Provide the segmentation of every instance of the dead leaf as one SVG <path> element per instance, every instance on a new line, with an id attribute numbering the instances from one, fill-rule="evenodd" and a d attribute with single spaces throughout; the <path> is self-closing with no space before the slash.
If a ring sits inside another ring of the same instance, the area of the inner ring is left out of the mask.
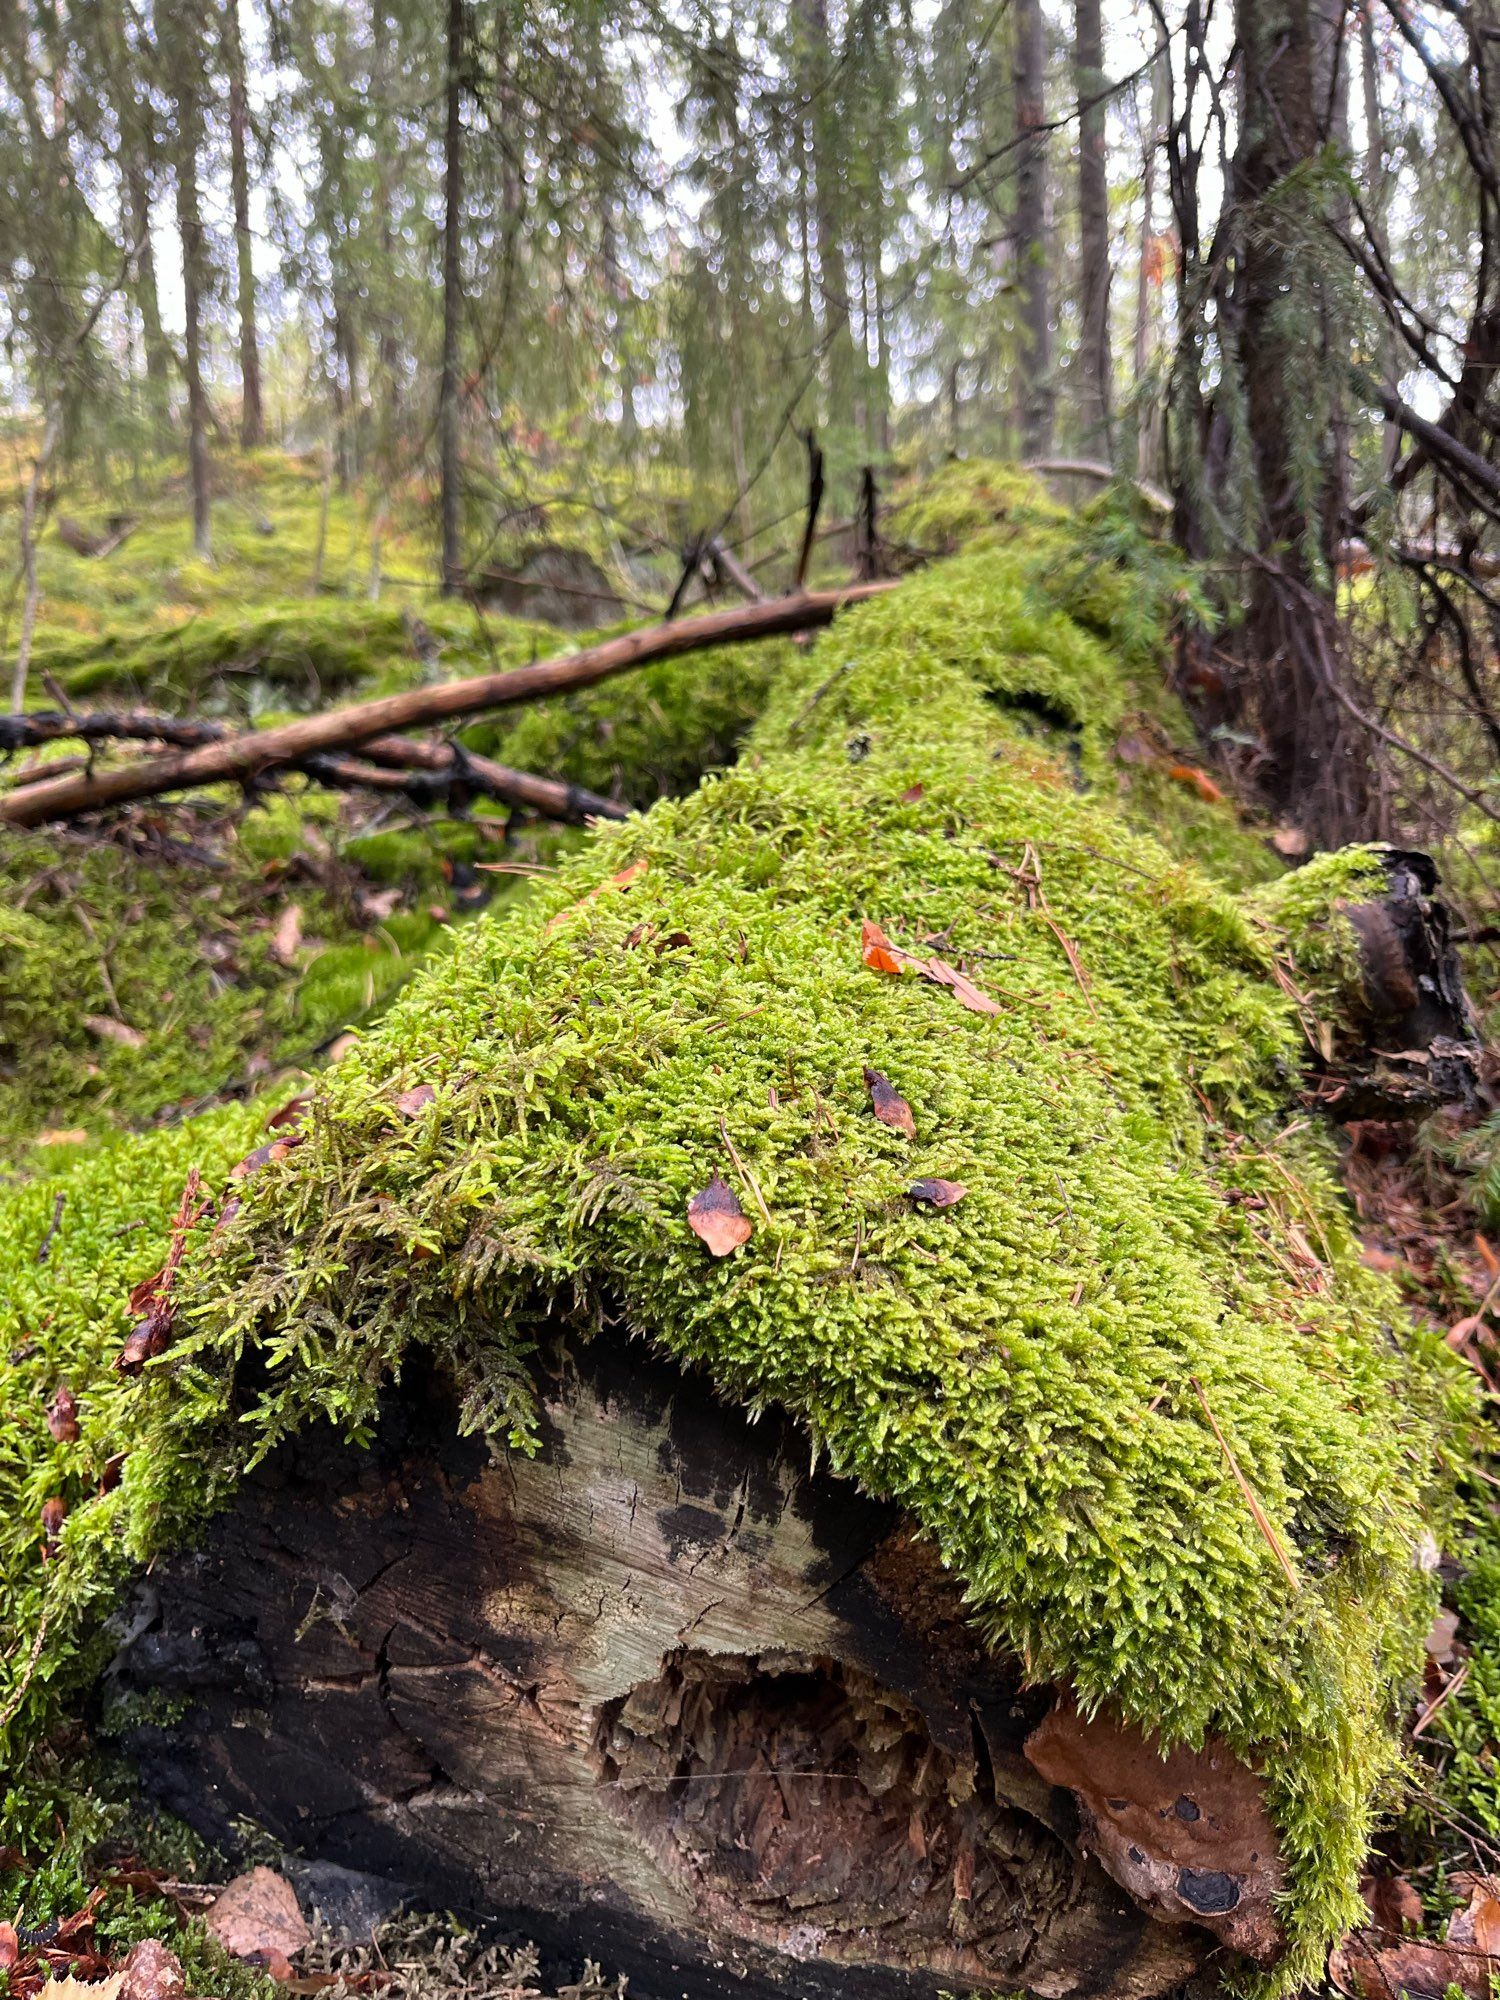
<path id="1" fill-rule="evenodd" d="M 115 1973 L 97 1981 L 85 1982 L 73 1976 L 49 1977 L 36 1993 L 36 2000 L 118 2000 L 122 1988 L 123 1974 Z"/>
<path id="2" fill-rule="evenodd" d="M 204 1918 L 208 1928 L 234 1957 L 273 1965 L 276 1960 L 287 1961 L 308 1944 L 311 1934 L 303 1917 L 293 1887 L 286 1878 L 267 1867 L 258 1865 L 230 1882 Z"/>
<path id="3" fill-rule="evenodd" d="M 89 1015 L 84 1017 L 84 1025 L 99 1038 L 109 1040 L 123 1047 L 137 1049 L 145 1045 L 147 1038 L 144 1033 L 111 1016 Z"/>
<path id="4" fill-rule="evenodd" d="M 558 912 L 543 926 L 542 936 L 549 936 L 565 920 L 583 910 L 604 894 L 625 889 L 645 874 L 649 864 L 647 859 L 643 858 L 618 872 L 585 894 L 582 898 Z"/>
<path id="5" fill-rule="evenodd" d="M 1346 1938 L 1329 1957 L 1329 1976 L 1340 1991 L 1369 2000 L 1441 2000 L 1453 1983 L 1471 2000 L 1488 2000 L 1488 1980 L 1484 1961 L 1469 1960 L 1438 1943 L 1420 1939 L 1381 1944 L 1371 1931 L 1358 1931 Z"/>
<path id="6" fill-rule="evenodd" d="M 305 1143 L 305 1134 L 292 1132 L 287 1135 L 265 1143 L 247 1155 L 230 1169 L 229 1178 L 235 1180 L 252 1178 L 270 1164 L 278 1162 L 287 1157 L 292 1150 Z"/>
<path id="7" fill-rule="evenodd" d="M 899 796 L 898 803 L 909 804 L 920 801 L 924 795 L 924 786 L 919 782 L 910 786 Z"/>
<path id="8" fill-rule="evenodd" d="M 1370 1911 L 1376 1927 L 1395 1938 L 1409 1930 L 1421 1930 L 1424 1914 L 1420 1896 L 1410 1881 L 1398 1873 L 1380 1876 L 1367 1875 L 1361 1883 L 1361 1893 Z"/>
<path id="9" fill-rule="evenodd" d="M 907 1192 L 910 1198 L 941 1209 L 956 1205 L 966 1197 L 967 1187 L 963 1184 L 940 1178 L 924 1178 L 914 1182 Z"/>
<path id="10" fill-rule="evenodd" d="M 288 1129 L 295 1130 L 300 1126 L 312 1101 L 310 1092 L 303 1092 L 291 1098 L 266 1119 L 266 1129 L 279 1131 Z"/>
<path id="11" fill-rule="evenodd" d="M 52 1496 L 44 1502 L 40 1516 L 44 1539 L 43 1548 L 44 1555 L 50 1558 L 59 1554 L 61 1530 L 69 1510 L 67 1501 L 59 1496 Z"/>
<path id="12" fill-rule="evenodd" d="M 148 1938 L 139 1941 L 130 1949 L 121 1967 L 122 1979 L 119 2000 L 177 2000 L 185 1991 L 185 1978 L 182 1966 L 175 1953 L 159 1940 Z"/>
<path id="13" fill-rule="evenodd" d="M 872 1108 L 877 1119 L 889 1128 L 903 1133 L 912 1140 L 916 1137 L 914 1119 L 909 1102 L 898 1093 L 883 1073 L 866 1065 L 863 1075 L 870 1092 Z"/>
<path id="14" fill-rule="evenodd" d="M 1425 1649 L 1429 1657 L 1441 1665 L 1449 1665 L 1454 1661 L 1456 1639 L 1459 1620 L 1456 1612 L 1444 1609 L 1437 1613 L 1425 1642 Z"/>
<path id="15" fill-rule="evenodd" d="M 746 1242 L 752 1234 L 752 1226 L 732 1188 L 716 1172 L 706 1187 L 690 1199 L 687 1208 L 689 1224 L 715 1257 L 726 1256 Z"/>
<path id="16" fill-rule="evenodd" d="M 1271 844 L 1279 856 L 1289 860 L 1302 858 L 1308 851 L 1309 837 L 1303 830 L 1295 826 L 1285 825 L 1277 828 L 1271 836 Z"/>
<path id="17" fill-rule="evenodd" d="M 998 1015 L 1002 1011 L 998 1003 L 986 994 L 964 975 L 938 957 L 932 957 L 921 963 L 920 967 L 925 977 L 935 983 L 951 988 L 962 1005 L 969 1010 L 983 1015 Z"/>
<path id="18" fill-rule="evenodd" d="M 271 947 L 272 955 L 284 966 L 290 967 L 294 962 L 302 938 L 303 914 L 301 906 L 292 902 L 284 910 L 275 927 Z"/>
<path id="19" fill-rule="evenodd" d="M 0 1921 L 0 1973 L 8 1972 L 18 1963 L 20 1955 L 18 1934 L 13 1923 Z"/>
<path id="20" fill-rule="evenodd" d="M 1222 802 L 1224 797 L 1222 789 L 1198 767 L 1185 763 L 1174 763 L 1168 766 L 1168 776 L 1196 791 L 1200 798 L 1208 802 Z"/>
<path id="21" fill-rule="evenodd" d="M 38 1147 L 48 1147 L 60 1145 L 84 1145 L 88 1143 L 89 1135 L 83 1128 L 53 1129 L 49 1128 L 38 1133 L 32 1143 Z"/>
<path id="22" fill-rule="evenodd" d="M 1456 1895 L 1469 1897 L 1467 1905 L 1453 1914 L 1448 1924 L 1447 1941 L 1452 1945 L 1477 1952 L 1492 1958 L 1500 1955 L 1500 1878 L 1459 1870 L 1449 1877 L 1449 1887 Z"/>
<path id="23" fill-rule="evenodd" d="M 393 1101 L 393 1108 L 406 1118 L 414 1118 L 436 1097 L 434 1086 L 423 1084 L 402 1092 Z"/>
<path id="24" fill-rule="evenodd" d="M 48 1428 L 55 1441 L 68 1443 L 76 1442 L 80 1435 L 77 1402 L 66 1383 L 59 1385 L 46 1411 Z"/>
<path id="25" fill-rule="evenodd" d="M 903 957 L 891 944 L 880 926 L 870 920 L 865 920 L 861 927 L 862 956 L 867 967 L 885 974 L 898 975 L 904 970 Z"/>

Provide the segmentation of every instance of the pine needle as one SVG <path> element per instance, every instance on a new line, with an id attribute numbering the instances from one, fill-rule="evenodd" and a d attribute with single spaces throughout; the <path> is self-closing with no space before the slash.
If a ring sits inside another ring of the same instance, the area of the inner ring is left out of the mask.
<path id="1" fill-rule="evenodd" d="M 1300 1592 L 1302 1585 L 1273 1526 L 1260 1501 L 1243 1472 L 1215 1417 L 1202 1384 L 1195 1375 L 1189 1378 L 1231 1472 L 1241 1490 L 1258 1528 L 1266 1540 L 1294 1591 Z"/>

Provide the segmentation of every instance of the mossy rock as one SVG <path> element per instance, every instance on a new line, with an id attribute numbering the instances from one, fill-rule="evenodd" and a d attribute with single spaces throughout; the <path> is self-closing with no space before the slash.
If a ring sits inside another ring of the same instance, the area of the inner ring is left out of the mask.
<path id="1" fill-rule="evenodd" d="M 1044 1675 L 1175 1743 L 1217 1734 L 1264 1771 L 1288 1871 L 1283 1987 L 1315 1975 L 1328 1942 L 1358 1914 L 1359 1865 L 1400 1766 L 1398 1716 L 1417 1675 L 1435 1593 L 1422 1553 L 1445 1517 L 1450 1436 L 1468 1408 L 1443 1344 L 1410 1327 L 1394 1289 L 1362 1267 L 1322 1141 L 1288 1113 L 1301 1037 L 1256 914 L 1121 813 L 1108 746 L 1142 696 L 1095 638 L 1045 604 L 1005 550 L 954 559 L 855 612 L 783 675 L 736 769 L 599 837 L 504 924 L 481 918 L 318 1088 L 303 1138 L 194 1235 L 179 1290 L 177 1348 L 133 1387 L 110 1373 L 130 1283 L 152 1269 L 188 1162 L 214 1187 L 260 1134 L 245 1111 L 77 1164 L 67 1185 L 81 1236 L 41 1274 L 30 1266 L 62 1181 L 36 1180 L 0 1200 L 18 1272 L 14 1327 L 52 1318 L 39 1352 L 11 1365 L 6 1407 L 25 1411 L 3 1460 L 5 1626 L 19 1637 L 0 1669 L 0 1706 L 16 1752 L 34 1741 L 67 1674 L 67 1642 L 122 1566 L 182 1536 L 252 1460 L 318 1415 L 364 1435 L 382 1390 L 417 1345 L 458 1377 L 471 1425 L 524 1451 L 534 1438 L 527 1354 L 550 1315 L 639 1334 L 753 1408 L 779 1404 L 803 1424 L 834 1471 L 903 1506 L 963 1582 L 980 1628 Z M 687 1202 L 722 1174 L 751 1228 L 737 1252 L 713 1258 L 688 1223 Z M 48 1445 L 40 1404 L 64 1369 L 87 1410 L 81 1460 Z M 53 1565 L 39 1563 L 37 1509 L 59 1489 L 75 1500 Z M 914 1139 L 873 1116 L 867 1070 L 878 1070 L 911 1106 Z M 909 957 L 959 969 L 987 1000 L 930 966 L 926 977 L 861 942 L 868 921 Z M 116 1489 L 88 1497 L 105 1448 L 129 1453 Z M 149 1221 L 126 1257 L 110 1245 L 127 1209 Z M 1269 1526 L 1253 1512 L 1205 1413 L 1210 1410 Z M 921 1198 L 934 1180 L 967 1190 L 949 1207 Z"/>

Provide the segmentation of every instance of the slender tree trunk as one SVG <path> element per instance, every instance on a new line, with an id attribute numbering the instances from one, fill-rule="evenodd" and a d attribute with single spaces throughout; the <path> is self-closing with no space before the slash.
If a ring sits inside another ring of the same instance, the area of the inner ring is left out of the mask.
<path id="1" fill-rule="evenodd" d="M 249 208 L 249 183 L 247 154 L 248 108 L 238 0 L 223 0 L 224 55 L 227 74 L 231 177 L 237 271 L 237 302 L 239 322 L 242 389 L 241 443 L 247 449 L 259 446 L 264 439 L 260 362 L 256 321 L 256 292 Z"/>
<path id="2" fill-rule="evenodd" d="M 459 362 L 462 304 L 461 239 L 462 181 L 462 107 L 464 48 L 464 0 L 448 0 L 445 153 L 445 210 L 443 266 L 443 335 L 439 410 L 442 591 L 446 596 L 458 592 L 462 581 L 460 541 L 461 457 L 460 453 Z"/>
<path id="3" fill-rule="evenodd" d="M 148 408 L 154 433 L 160 438 L 166 431 L 170 396 L 171 350 L 162 324 L 150 224 L 150 187 L 146 165 L 132 150 L 124 153 L 122 168 L 132 236 L 139 247 L 133 258 L 132 291 L 140 317 L 144 353 Z"/>
<path id="4" fill-rule="evenodd" d="M 1243 129 L 1234 172 L 1234 197 L 1244 216 L 1235 309 L 1245 412 L 1258 494 L 1248 612 L 1242 638 L 1268 760 L 1264 780 L 1274 806 L 1295 818 L 1321 844 L 1338 845 L 1360 833 L 1370 796 L 1363 738 L 1356 738 L 1333 689 L 1346 662 L 1334 599 L 1340 471 L 1336 436 L 1312 384 L 1320 368 L 1315 351 L 1340 333 L 1328 325 L 1313 273 L 1298 267 L 1287 228 L 1262 226 L 1259 213 L 1280 198 L 1317 199 L 1300 193 L 1285 197 L 1286 182 L 1317 155 L 1324 138 L 1318 95 L 1318 18 L 1312 0 L 1239 0 L 1237 19 L 1242 49 Z"/>
<path id="5" fill-rule="evenodd" d="M 1014 203 L 1014 248 L 1020 304 L 1021 351 L 1017 378 L 1022 457 L 1048 457 L 1052 449 L 1054 398 L 1052 378 L 1051 308 L 1047 204 L 1047 143 L 1044 128 L 1045 39 L 1042 0 L 1014 0 L 1014 78 L 1017 133 L 1020 141 Z"/>
<path id="6" fill-rule="evenodd" d="M 1136 430 L 1136 476 L 1154 479 L 1160 475 L 1162 451 L 1160 394 L 1146 389 L 1154 345 L 1153 295 L 1162 281 L 1156 237 L 1155 199 L 1162 128 L 1168 115 L 1169 72 L 1164 58 L 1158 57 L 1153 65 L 1148 90 L 1149 120 L 1142 139 L 1142 206 L 1134 338 L 1133 365 L 1137 399 Z"/>
<path id="7" fill-rule="evenodd" d="M 1074 64 L 1079 123 L 1080 306 L 1081 310 L 1080 352 L 1082 433 L 1086 449 L 1108 459 L 1112 446 L 1112 396 L 1109 312 L 1110 298 L 1110 246 L 1106 143 L 1106 108 L 1101 96 L 1105 88 L 1101 0 L 1077 0 Z"/>
<path id="8" fill-rule="evenodd" d="M 804 45 L 804 153 L 812 168 L 814 229 L 819 271 L 828 420 L 835 431 L 853 425 L 855 354 L 847 263 L 841 229 L 841 205 L 837 197 L 838 181 L 836 131 L 830 88 L 834 66 L 827 0 L 797 0 Z"/>
<path id="9" fill-rule="evenodd" d="M 43 481 L 61 435 L 62 422 L 60 407 L 54 404 L 48 413 L 41 442 L 23 496 L 20 523 L 20 546 L 23 592 L 17 656 L 13 673 L 11 696 L 11 710 L 18 714 L 24 710 L 31 652 L 38 606 L 38 585 L 35 542 L 36 526 Z"/>
<path id="10" fill-rule="evenodd" d="M 1363 105 L 1366 131 L 1364 170 L 1364 194 L 1371 226 L 1383 253 L 1389 246 L 1389 196 L 1386 134 L 1379 87 L 1379 60 L 1372 7 L 1360 9 Z M 1380 360 L 1382 381 L 1393 396 L 1399 391 L 1396 339 L 1387 325 L 1381 337 Z M 1399 455 L 1401 440 L 1400 427 L 1387 418 L 1382 432 L 1382 476 L 1389 477 Z"/>
<path id="11" fill-rule="evenodd" d="M 184 367 L 188 394 L 190 479 L 192 495 L 194 551 L 201 560 L 212 560 L 210 477 L 207 440 L 209 413 L 203 378 L 202 304 L 205 283 L 203 231 L 198 183 L 200 109 L 193 67 L 200 52 L 190 43 L 176 52 L 181 67 L 177 87 L 178 157 L 176 181 L 176 207 L 182 254 L 184 289 Z"/>

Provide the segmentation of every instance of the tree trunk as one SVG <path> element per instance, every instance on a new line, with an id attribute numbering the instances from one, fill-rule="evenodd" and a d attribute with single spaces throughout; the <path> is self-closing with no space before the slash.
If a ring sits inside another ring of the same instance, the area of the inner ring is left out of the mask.
<path id="1" fill-rule="evenodd" d="M 443 279 L 443 334 L 439 407 L 442 594 L 455 594 L 463 584 L 460 539 L 461 472 L 459 355 L 462 307 L 461 230 L 462 218 L 462 106 L 465 32 L 463 0 L 447 0 L 447 35 Z"/>
<path id="2" fill-rule="evenodd" d="M 178 129 L 176 205 L 183 264 L 184 296 L 184 369 L 188 391 L 189 457 L 195 555 L 206 562 L 212 558 L 210 480 L 207 440 L 208 410 L 202 367 L 202 306 L 205 277 L 203 233 L 198 186 L 200 111 L 197 80 L 192 69 L 200 57 L 195 38 L 184 37 L 185 43 L 174 52 L 180 70 L 175 94 Z"/>
<path id="3" fill-rule="evenodd" d="M 1372 8 L 1360 10 L 1362 96 L 1366 131 L 1364 167 L 1364 194 L 1371 227 L 1383 255 L 1389 251 L 1388 207 L 1389 203 L 1387 144 L 1379 86 L 1379 59 Z M 1386 324 L 1380 341 L 1380 369 L 1382 382 L 1393 396 L 1400 390 L 1396 336 Z M 1388 478 L 1400 452 L 1401 430 L 1389 417 L 1384 422 L 1382 442 L 1382 476 Z"/>
<path id="4" fill-rule="evenodd" d="M 197 1552 L 157 1567 L 138 1595 L 136 1633 L 113 1670 L 122 1691 L 187 1699 L 180 1722 L 136 1729 L 129 1743 L 149 1788 L 199 1830 L 233 1845 L 239 1815 L 315 1857 L 402 1880 L 430 1902 L 494 1918 L 575 1967 L 585 1952 L 654 1990 L 703 2000 L 911 1996 L 1023 1986 L 1035 1995 L 1143 1997 L 1168 1992 L 1204 1958 L 1212 1941 L 1194 1927 L 1154 1923 L 1071 1844 L 1080 1821 L 1069 1793 L 1043 1780 L 1022 1749 L 1053 1698 L 975 1640 L 956 1586 L 893 1510 L 810 1468 L 806 1439 L 773 1413 L 755 1424 L 640 1346 L 602 1336 L 558 1342 L 540 1369 L 546 1443 L 539 1457 L 493 1459 L 456 1435 L 456 1412 L 439 1388 L 392 1398 L 371 1452 L 309 1435 L 253 1474 Z"/>
<path id="5" fill-rule="evenodd" d="M 1108 459 L 1112 449 L 1112 394 L 1109 314 L 1110 298 L 1110 242 L 1107 173 L 1104 57 L 1100 0 L 1076 0 L 1074 68 L 1079 124 L 1080 307 L 1081 420 L 1085 449 Z"/>
<path id="6" fill-rule="evenodd" d="M 1047 143 L 1044 131 L 1045 36 L 1041 0 L 1015 0 L 1014 88 L 1018 146 L 1014 216 L 1014 248 L 1019 302 L 1018 409 L 1022 458 L 1046 457 L 1052 452 L 1053 404 L 1049 247 L 1047 224 Z"/>
<path id="7" fill-rule="evenodd" d="M 227 73 L 231 179 L 237 271 L 237 304 L 239 321 L 242 392 L 241 443 L 247 449 L 258 447 L 265 440 L 256 314 L 256 291 L 250 221 L 247 149 L 248 109 L 238 0 L 223 0 L 224 52 Z"/>
<path id="8" fill-rule="evenodd" d="M 826 0 L 798 0 L 799 19 L 804 39 L 805 74 L 803 83 L 804 155 L 811 162 L 813 182 L 813 220 L 818 263 L 828 423 L 836 431 L 846 431 L 853 423 L 855 356 L 847 263 L 842 236 L 835 140 L 836 124 L 830 100 L 835 65 Z"/>
<path id="9" fill-rule="evenodd" d="M 1338 845 L 1361 834 L 1369 796 L 1366 747 L 1333 691 L 1345 663 L 1333 592 L 1340 516 L 1341 471 L 1335 435 L 1312 384 L 1318 368 L 1332 366 L 1324 341 L 1339 336 L 1329 325 L 1307 251 L 1294 249 L 1284 219 L 1262 226 L 1257 212 L 1281 195 L 1287 180 L 1316 156 L 1324 139 L 1318 101 L 1318 22 L 1312 0 L 1240 0 L 1237 16 L 1242 50 L 1243 128 L 1234 171 L 1234 196 L 1244 215 L 1234 307 L 1245 410 L 1258 496 L 1247 617 L 1241 638 L 1267 759 L 1264 781 L 1272 805 L 1295 818 L 1321 845 Z"/>
<path id="10" fill-rule="evenodd" d="M 1146 387 L 1154 345 L 1154 322 L 1153 295 L 1162 282 L 1155 228 L 1155 196 L 1162 127 L 1170 110 L 1166 100 L 1170 79 L 1166 61 L 1160 55 L 1152 65 L 1148 89 L 1149 120 L 1142 138 L 1142 206 L 1135 318 L 1133 363 L 1138 403 L 1136 419 L 1136 470 L 1138 478 L 1153 479 L 1160 475 L 1162 452 L 1162 405 L 1160 393 Z"/>

